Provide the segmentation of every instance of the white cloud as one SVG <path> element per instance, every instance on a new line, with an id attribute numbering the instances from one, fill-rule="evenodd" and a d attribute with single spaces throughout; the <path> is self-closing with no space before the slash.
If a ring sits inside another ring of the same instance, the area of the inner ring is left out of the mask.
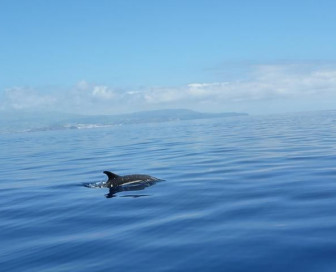
<path id="1" fill-rule="evenodd" d="M 302 104 L 313 105 L 320 102 L 320 108 L 330 104 L 331 99 L 336 97 L 336 69 L 324 69 L 320 68 L 313 70 L 298 69 L 296 65 L 261 65 L 256 67 L 248 80 L 241 80 L 221 82 L 195 82 L 187 85 L 174 87 L 154 87 L 138 89 L 115 89 L 109 86 L 91 84 L 85 81 L 80 81 L 72 89 L 57 92 L 49 90 L 40 91 L 29 88 L 16 87 L 7 89 L 2 94 L 3 98 L 0 104 L 1 109 L 51 109 L 82 113 L 103 113 L 107 114 L 151 109 L 183 107 L 203 111 L 242 111 L 263 113 L 263 111 L 280 111 L 285 109 L 287 105 L 297 106 L 306 109 Z M 279 107 L 272 109 L 270 105 Z"/>
<path id="2" fill-rule="evenodd" d="M 24 109 L 39 108 L 44 109 L 55 104 L 57 102 L 57 98 L 55 96 L 47 94 L 42 94 L 32 89 L 28 88 L 16 87 L 6 89 L 4 93 L 5 101 L 2 102 L 1 108 L 8 109 L 8 108 L 21 110 Z"/>
<path id="3" fill-rule="evenodd" d="M 104 99 L 111 99 L 115 97 L 116 96 L 114 92 L 106 86 L 95 86 L 93 87 L 92 96 Z"/>

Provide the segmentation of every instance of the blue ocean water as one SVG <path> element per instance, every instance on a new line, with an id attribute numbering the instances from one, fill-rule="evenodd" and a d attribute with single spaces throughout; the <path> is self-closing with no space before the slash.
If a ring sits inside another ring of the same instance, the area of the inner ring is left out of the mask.
<path id="1" fill-rule="evenodd" d="M 253 116 L 105 127 L 100 128 L 0 134 L 0 271 L 336 271 L 336 137 L 336 111 L 267 116 Z M 108 198 L 107 188 L 87 188 L 81 184 L 105 181 L 104 169 L 123 175 L 137 173 L 151 175 L 165 180 L 140 190 L 119 192 Z"/>

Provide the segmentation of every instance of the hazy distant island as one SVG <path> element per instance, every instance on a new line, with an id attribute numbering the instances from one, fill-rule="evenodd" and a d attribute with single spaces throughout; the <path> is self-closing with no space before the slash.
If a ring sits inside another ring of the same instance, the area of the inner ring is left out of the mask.
<path id="1" fill-rule="evenodd" d="M 203 113 L 185 109 L 165 109 L 167 110 L 162 110 L 144 111 L 127 114 L 117 115 L 104 115 L 86 116 L 82 116 L 81 119 L 83 121 L 95 122 L 97 121 L 109 123 L 137 123 L 160 122 L 183 120 L 203 119 L 214 118 L 227 117 L 249 115 L 245 113 L 237 113 L 233 112 L 223 113 Z"/>
<path id="2" fill-rule="evenodd" d="M 48 130 L 71 129 L 75 129 L 99 127 L 108 126 L 129 124 L 148 123 L 163 122 L 183 120 L 205 119 L 241 116 L 247 116 L 247 113 L 225 112 L 227 113 L 203 113 L 185 109 L 168 109 L 162 110 L 144 111 L 126 114 L 112 115 L 84 115 L 54 112 L 38 112 L 16 111 L 11 112 L 1 115 L 0 119 L 1 131 L 35 131 Z"/>

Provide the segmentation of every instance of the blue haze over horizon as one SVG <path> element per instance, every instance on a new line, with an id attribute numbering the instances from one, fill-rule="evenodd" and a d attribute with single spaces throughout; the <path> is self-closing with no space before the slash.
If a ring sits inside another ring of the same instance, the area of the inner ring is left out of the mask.
<path id="1" fill-rule="evenodd" d="M 334 47 L 336 37 L 332 34 L 336 26 L 334 15 L 336 5 L 335 1 L 213 1 L 80 1 L 76 0 L 66 1 L 11 1 L 5 0 L 0 2 L 0 38 L 2 45 L 0 56 L 0 110 L 58 110 L 66 112 L 98 114 L 113 114 L 169 108 L 184 108 L 207 112 L 218 112 L 231 111 L 261 114 L 296 111 L 334 109 L 336 94 L 336 57 Z"/>

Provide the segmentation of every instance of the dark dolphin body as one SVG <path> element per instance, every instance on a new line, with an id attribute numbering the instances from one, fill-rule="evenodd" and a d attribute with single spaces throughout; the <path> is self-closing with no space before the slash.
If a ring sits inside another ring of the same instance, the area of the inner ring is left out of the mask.
<path id="1" fill-rule="evenodd" d="M 104 171 L 104 175 L 105 173 L 108 177 L 108 181 L 107 181 L 105 186 L 109 188 L 116 188 L 121 185 L 125 185 L 139 182 L 148 182 L 159 181 L 160 179 L 147 175 L 140 174 L 136 174 L 130 175 L 120 176 L 108 171 Z"/>
<path id="2" fill-rule="evenodd" d="M 163 181 L 164 180 L 147 175 L 139 174 L 120 176 L 108 171 L 103 172 L 108 176 L 108 180 L 103 182 L 89 183 L 83 183 L 83 186 L 90 188 L 109 188 L 109 193 L 105 195 L 108 198 L 114 197 L 116 193 L 126 191 L 136 191 L 143 190 L 146 188 L 155 184 L 159 181 Z M 147 195 L 126 195 L 122 197 L 136 197 L 145 196 Z"/>

